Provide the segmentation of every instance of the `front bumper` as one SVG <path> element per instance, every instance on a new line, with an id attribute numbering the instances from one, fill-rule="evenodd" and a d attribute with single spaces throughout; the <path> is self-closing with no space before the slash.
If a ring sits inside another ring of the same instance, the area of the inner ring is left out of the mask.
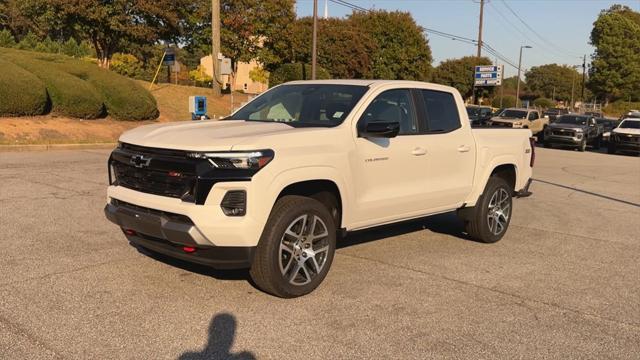
<path id="1" fill-rule="evenodd" d="M 615 141 L 617 142 L 612 142 L 615 146 L 616 149 L 622 151 L 640 153 L 640 142 L 635 143 L 629 142 L 623 142 Z"/>
<path id="2" fill-rule="evenodd" d="M 111 221 L 121 227 L 130 242 L 168 256 L 221 269 L 248 268 L 251 263 L 255 247 L 249 246 L 217 246 L 210 242 L 187 216 L 142 207 L 116 200 L 107 204 L 104 209 L 106 217 Z M 185 247 L 191 251 L 186 252 Z"/>
<path id="3" fill-rule="evenodd" d="M 561 136 L 545 133 L 545 136 L 544 141 L 553 144 L 558 144 L 568 146 L 573 146 L 577 147 L 581 145 L 583 138 L 571 137 Z"/>

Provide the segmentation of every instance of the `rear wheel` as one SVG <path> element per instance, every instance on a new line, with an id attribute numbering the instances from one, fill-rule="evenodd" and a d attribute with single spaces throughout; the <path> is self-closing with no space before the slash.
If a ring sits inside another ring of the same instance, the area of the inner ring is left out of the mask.
<path id="1" fill-rule="evenodd" d="M 264 291 L 279 297 L 290 298 L 304 295 L 309 293 L 319 286 L 326 276 L 332 263 L 335 250 L 336 238 L 336 230 L 333 217 L 325 206 L 315 199 L 299 196 L 285 196 L 277 201 L 268 220 L 257 248 L 250 273 L 255 284 Z"/>
<path id="2" fill-rule="evenodd" d="M 510 223 L 512 204 L 512 195 L 513 191 L 504 179 L 494 176 L 489 179 L 482 196 L 479 199 L 476 205 L 465 220 L 465 228 L 470 237 L 476 240 L 486 243 L 493 243 L 499 241 L 505 234 Z"/>

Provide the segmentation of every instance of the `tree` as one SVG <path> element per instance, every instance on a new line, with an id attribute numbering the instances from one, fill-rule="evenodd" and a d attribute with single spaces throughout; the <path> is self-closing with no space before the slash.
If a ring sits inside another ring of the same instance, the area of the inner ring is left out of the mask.
<path id="1" fill-rule="evenodd" d="M 530 67 L 532 68 L 525 73 L 527 88 L 537 97 L 545 97 L 554 100 L 560 100 L 569 101 L 571 98 L 572 86 L 575 85 L 575 89 L 579 89 L 581 78 L 581 74 L 575 69 L 566 65 L 550 64 Z M 576 90 L 574 94 L 579 94 Z"/>
<path id="2" fill-rule="evenodd" d="M 543 97 L 542 97 L 535 99 L 533 102 L 534 106 L 546 109 L 555 106 L 555 102 L 551 99 Z"/>
<path id="3" fill-rule="evenodd" d="M 320 19 L 318 26 L 318 43 L 317 47 L 318 65 L 326 69 L 333 78 L 341 78 L 352 79 L 373 77 L 371 54 L 376 50 L 376 45 L 371 37 L 360 28 L 356 27 L 350 20 L 346 19 L 331 18 L 326 20 Z M 312 18 L 306 17 L 296 21 L 289 29 L 291 36 L 287 37 L 288 46 L 281 52 L 275 51 L 276 56 L 288 63 L 311 63 L 311 52 Z"/>
<path id="4" fill-rule="evenodd" d="M 355 27 L 361 29 L 371 37 L 376 46 L 370 55 L 372 62 L 372 78 L 381 79 L 427 80 L 431 77 L 432 65 L 432 54 L 423 28 L 419 26 L 408 12 L 378 10 L 365 12 L 354 12 L 349 18 Z"/>
<path id="5" fill-rule="evenodd" d="M 441 84 L 451 86 L 457 89 L 464 98 L 469 98 L 473 95 L 475 65 L 492 65 L 491 59 L 484 57 L 478 58 L 474 56 L 461 57 L 463 58 L 445 60 L 438 65 L 433 72 L 432 81 Z M 493 91 L 493 87 L 483 90 L 488 94 Z"/>
<path id="6" fill-rule="evenodd" d="M 613 5 L 610 9 L 602 11 L 595 22 L 590 39 L 592 45 L 596 48 L 591 57 L 592 59 L 588 86 L 598 98 L 603 98 L 607 101 L 622 99 L 640 100 L 640 14 L 625 6 Z"/>

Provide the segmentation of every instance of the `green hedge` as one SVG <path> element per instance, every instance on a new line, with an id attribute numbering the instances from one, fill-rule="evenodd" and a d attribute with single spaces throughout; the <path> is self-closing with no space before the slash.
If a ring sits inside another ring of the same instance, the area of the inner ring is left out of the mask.
<path id="1" fill-rule="evenodd" d="M 157 104 L 151 93 L 134 81 L 110 71 L 101 69 L 92 63 L 75 59 L 62 55 L 39 53 L 0 48 L 0 57 L 22 68 L 42 82 L 46 87 L 51 103 L 51 112 L 71 117 L 90 119 L 111 115 L 115 119 L 137 121 L 157 118 L 158 114 Z M 6 72 L 0 75 L 0 84 L 6 76 Z"/>
<path id="2" fill-rule="evenodd" d="M 269 81 L 269 86 L 275 86 L 289 81 L 302 80 L 307 80 L 311 79 L 311 65 L 299 63 L 290 63 L 288 64 L 283 64 L 272 73 L 270 74 Z M 327 70 L 318 66 L 316 69 L 316 79 L 331 79 L 331 76 Z"/>
<path id="3" fill-rule="evenodd" d="M 20 67 L 10 62 L 0 59 L 0 67 L 3 71 L 0 75 L 0 116 L 22 116 L 39 115 L 44 114 L 47 109 L 48 97 L 44 83 L 39 78 Z"/>
<path id="4" fill-rule="evenodd" d="M 502 106 L 503 108 L 512 107 L 516 106 L 515 105 L 516 100 L 515 96 L 506 95 L 503 97 Z M 500 97 L 495 97 L 492 102 L 492 106 L 497 108 L 500 107 Z"/>

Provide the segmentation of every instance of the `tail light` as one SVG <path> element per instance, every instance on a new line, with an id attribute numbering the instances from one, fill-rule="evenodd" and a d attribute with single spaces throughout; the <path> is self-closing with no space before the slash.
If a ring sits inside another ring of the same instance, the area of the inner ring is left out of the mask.
<path id="1" fill-rule="evenodd" d="M 534 137 L 530 137 L 529 141 L 530 141 L 531 150 L 530 167 L 532 167 L 534 166 L 535 158 L 535 148 L 536 140 Z"/>

